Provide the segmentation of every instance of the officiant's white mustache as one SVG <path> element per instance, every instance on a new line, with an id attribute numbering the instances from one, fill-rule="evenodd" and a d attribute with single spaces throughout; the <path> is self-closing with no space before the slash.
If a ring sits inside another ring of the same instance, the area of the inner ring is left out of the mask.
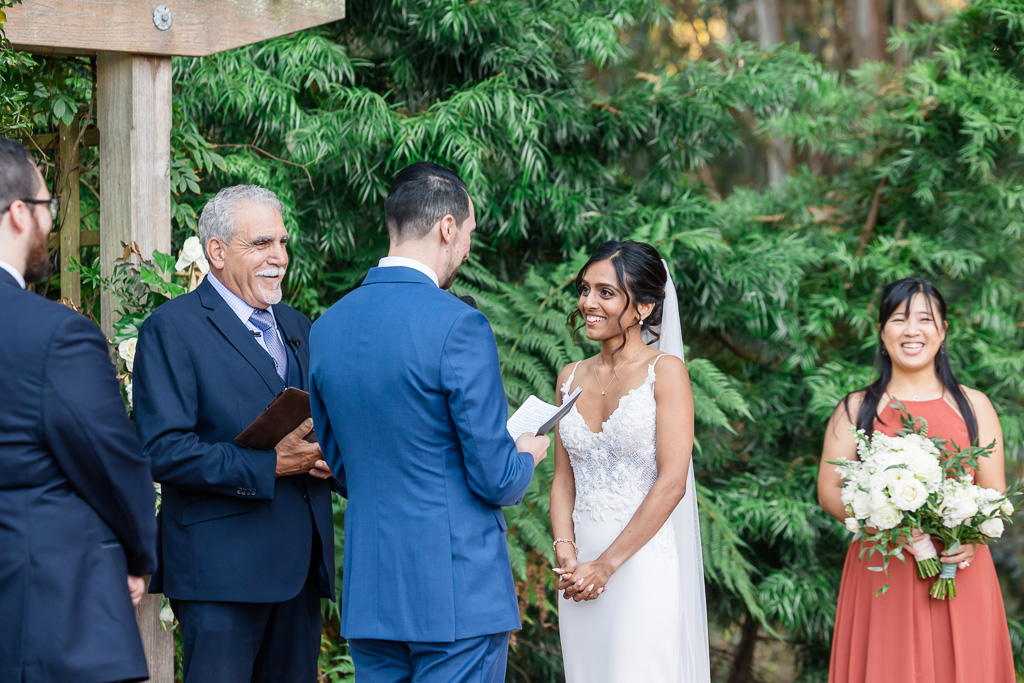
<path id="1" fill-rule="evenodd" d="M 272 267 L 255 272 L 256 276 L 265 277 L 283 277 L 286 271 L 285 267 Z"/>

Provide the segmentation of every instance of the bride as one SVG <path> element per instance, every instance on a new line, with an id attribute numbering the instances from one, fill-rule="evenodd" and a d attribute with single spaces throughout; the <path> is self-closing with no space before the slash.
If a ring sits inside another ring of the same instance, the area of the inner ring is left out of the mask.
<path id="1" fill-rule="evenodd" d="M 574 326 L 582 316 L 588 338 L 601 343 L 600 354 L 567 366 L 558 374 L 558 403 L 577 387 L 582 387 L 580 398 L 556 429 L 555 465 L 550 508 L 560 589 L 566 599 L 558 611 L 566 683 L 598 683 L 602 681 L 708 682 L 710 677 L 702 562 L 691 453 L 693 442 L 693 397 L 683 355 L 677 302 L 667 266 L 655 249 L 646 243 L 610 241 L 601 245 L 577 275 L 578 308 L 569 318 Z"/>

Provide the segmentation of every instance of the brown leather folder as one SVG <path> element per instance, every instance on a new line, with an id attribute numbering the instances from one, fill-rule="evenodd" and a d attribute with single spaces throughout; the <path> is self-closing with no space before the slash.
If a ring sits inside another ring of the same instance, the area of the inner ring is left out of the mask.
<path id="1" fill-rule="evenodd" d="M 272 401 L 264 411 L 242 432 L 234 438 L 240 445 L 257 450 L 273 450 L 282 438 L 299 426 L 302 422 L 311 416 L 308 392 L 292 387 L 288 387 Z M 317 437 L 312 429 L 304 439 L 311 443 L 317 443 Z"/>

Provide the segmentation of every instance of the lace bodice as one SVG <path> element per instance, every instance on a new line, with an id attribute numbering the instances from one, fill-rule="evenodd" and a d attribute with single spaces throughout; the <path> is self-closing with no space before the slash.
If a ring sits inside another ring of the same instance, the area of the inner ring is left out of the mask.
<path id="1" fill-rule="evenodd" d="M 658 476 L 656 458 L 656 404 L 654 394 L 655 366 L 660 356 L 648 368 L 647 376 L 642 384 L 621 397 L 617 407 L 596 433 L 592 431 L 574 405 L 559 425 L 559 434 L 569 456 L 574 475 L 576 492 L 573 519 L 577 523 L 583 514 L 597 520 L 619 520 L 625 524 L 640 505 Z M 563 399 L 568 395 L 578 363 L 562 387 Z"/>

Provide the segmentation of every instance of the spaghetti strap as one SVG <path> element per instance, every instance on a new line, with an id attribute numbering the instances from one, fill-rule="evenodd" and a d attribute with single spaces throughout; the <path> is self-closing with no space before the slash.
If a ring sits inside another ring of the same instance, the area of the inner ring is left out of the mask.
<path id="1" fill-rule="evenodd" d="M 565 382 L 561 388 L 563 399 L 569 395 L 569 389 L 574 378 L 575 373 L 578 366 L 583 360 L 577 361 L 574 365 L 570 375 Z"/>
<path id="2" fill-rule="evenodd" d="M 647 381 L 653 384 L 656 380 L 655 367 L 660 358 L 669 354 L 662 353 L 654 359 L 654 361 L 648 365 Z"/>

